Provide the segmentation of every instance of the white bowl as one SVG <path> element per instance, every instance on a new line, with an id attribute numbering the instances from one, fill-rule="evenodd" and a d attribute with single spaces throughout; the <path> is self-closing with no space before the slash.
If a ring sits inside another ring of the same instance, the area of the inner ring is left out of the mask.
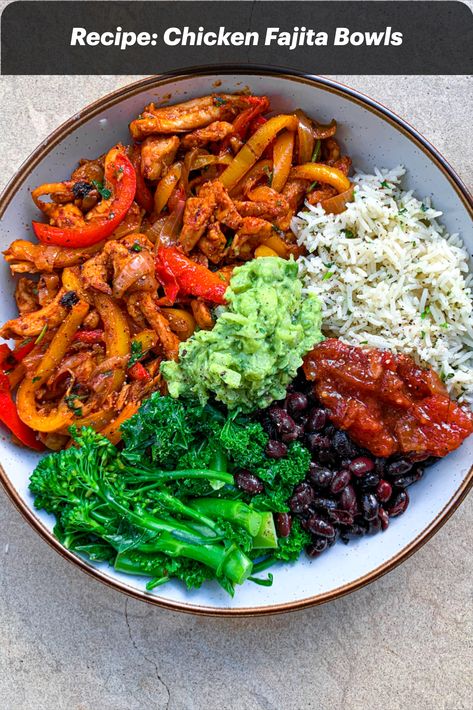
<path id="1" fill-rule="evenodd" d="M 31 220 L 38 217 L 29 193 L 34 186 L 67 178 L 78 159 L 96 157 L 116 142 L 129 140 L 127 125 L 149 101 L 180 101 L 217 91 L 231 92 L 249 88 L 253 93 L 270 95 L 273 111 L 286 112 L 300 107 L 323 124 L 336 117 L 339 127 L 337 134 L 357 169 L 371 171 L 374 166 L 390 168 L 402 163 L 407 169 L 406 186 L 415 190 L 421 197 L 432 196 L 436 208 L 444 212 L 443 221 L 450 232 L 459 232 L 471 251 L 473 243 L 470 231 L 471 199 L 462 183 L 439 153 L 407 123 L 369 98 L 329 80 L 255 68 L 213 68 L 170 76 L 149 78 L 120 89 L 88 107 L 61 126 L 34 151 L 7 187 L 0 201 L 2 219 L 1 248 L 5 248 L 15 238 L 31 236 Z M 409 556 L 431 537 L 455 510 L 473 483 L 473 436 L 458 450 L 430 469 L 425 477 L 410 489 L 411 504 L 404 515 L 393 520 L 386 532 L 363 538 L 346 546 L 339 543 L 313 563 L 303 556 L 296 564 L 274 568 L 274 585 L 268 588 L 247 583 L 238 589 L 233 600 L 214 583 L 205 584 L 201 589 L 187 592 L 180 583 L 169 583 L 154 593 L 146 593 L 144 578 L 126 576 L 103 564 L 94 564 L 63 548 L 52 534 L 54 518 L 35 509 L 28 488 L 29 475 L 38 457 L 15 446 L 4 436 L 0 439 L 1 480 L 14 503 L 43 538 L 65 557 L 93 576 L 115 588 L 143 600 L 176 610 L 218 615 L 259 614 L 287 611 L 331 600 L 356 589 L 384 574 Z M 1 262 L 0 322 L 15 317 L 13 283 L 6 264 Z"/>

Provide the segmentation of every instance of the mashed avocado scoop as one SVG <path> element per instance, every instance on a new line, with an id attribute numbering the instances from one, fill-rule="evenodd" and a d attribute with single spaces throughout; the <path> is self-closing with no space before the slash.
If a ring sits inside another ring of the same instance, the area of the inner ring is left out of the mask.
<path id="1" fill-rule="evenodd" d="M 272 401 L 284 398 L 287 386 L 294 377 L 302 362 L 303 355 L 324 338 L 321 333 L 321 304 L 314 294 L 302 295 L 302 284 L 298 277 L 298 266 L 292 258 L 288 261 L 277 257 L 266 257 L 253 260 L 234 270 L 230 285 L 225 294 L 228 305 L 222 310 L 212 331 L 198 331 L 179 347 L 179 362 L 166 361 L 161 364 L 161 371 L 167 382 L 170 395 L 175 398 L 182 396 L 198 399 L 203 405 L 212 395 L 230 409 L 238 408 L 242 411 L 250 411 L 268 406 Z"/>

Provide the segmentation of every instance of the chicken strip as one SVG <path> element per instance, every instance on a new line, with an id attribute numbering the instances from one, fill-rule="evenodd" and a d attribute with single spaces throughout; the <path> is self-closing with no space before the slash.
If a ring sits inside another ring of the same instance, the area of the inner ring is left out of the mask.
<path id="1" fill-rule="evenodd" d="M 151 136 L 145 139 L 141 147 L 141 171 L 144 178 L 153 181 L 159 180 L 173 162 L 179 145 L 179 138 L 176 136 Z"/>
<path id="2" fill-rule="evenodd" d="M 162 348 L 167 359 L 177 360 L 180 342 L 178 336 L 172 332 L 168 321 L 161 312 L 154 298 L 150 293 L 139 294 L 137 298 L 141 311 L 151 327 L 152 327 L 158 336 Z"/>
<path id="3" fill-rule="evenodd" d="M 50 331 L 60 325 L 64 319 L 68 311 L 67 304 L 61 303 L 62 297 L 65 296 L 66 291 L 62 288 L 51 302 L 43 308 L 8 321 L 0 328 L 0 337 L 5 339 L 21 337 L 22 338 L 38 336 L 46 325 Z"/>
<path id="4" fill-rule="evenodd" d="M 215 121 L 206 127 L 198 129 L 184 136 L 181 141 L 181 147 L 186 150 L 201 147 L 211 142 L 217 142 L 222 140 L 229 135 L 232 134 L 234 129 L 231 123 L 224 121 Z"/>
<path id="5" fill-rule="evenodd" d="M 169 134 L 182 133 L 205 127 L 216 121 L 227 121 L 233 119 L 238 112 L 248 107 L 248 101 L 246 97 L 228 94 L 215 94 L 170 106 L 156 107 L 153 102 L 145 108 L 141 116 L 130 123 L 130 131 L 133 138 L 139 141 L 152 134 Z"/>
<path id="6" fill-rule="evenodd" d="M 64 268 L 81 264 L 102 249 L 104 242 L 100 242 L 90 247 L 84 248 L 76 248 L 49 246 L 34 244 L 26 240 L 14 240 L 4 253 L 5 259 L 10 266 L 12 273 L 35 273 L 42 272 L 51 273 L 55 270 L 59 270 Z"/>

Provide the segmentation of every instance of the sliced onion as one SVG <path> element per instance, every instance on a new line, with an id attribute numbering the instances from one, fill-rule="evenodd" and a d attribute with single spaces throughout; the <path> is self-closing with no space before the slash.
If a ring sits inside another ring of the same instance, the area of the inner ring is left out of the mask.
<path id="1" fill-rule="evenodd" d="M 315 140 L 313 126 L 312 122 L 306 114 L 300 109 L 299 109 L 294 112 L 298 119 L 298 127 L 297 131 L 298 135 L 298 163 L 300 164 L 309 162 L 312 158 Z"/>
<path id="2" fill-rule="evenodd" d="M 334 196 L 321 201 L 321 205 L 327 214 L 339 214 L 345 211 L 347 203 L 352 202 L 354 198 L 354 190 L 352 185 L 348 190 Z"/>
<path id="3" fill-rule="evenodd" d="M 321 124 L 316 125 L 313 130 L 314 130 L 314 138 L 322 140 L 333 137 L 337 130 L 337 123 L 334 118 L 330 123 L 325 125 Z"/>
<path id="4" fill-rule="evenodd" d="M 186 201 L 184 200 L 179 200 L 176 207 L 163 222 L 155 244 L 156 251 L 161 245 L 166 246 L 173 246 L 177 244 L 182 226 L 183 217 Z"/>
<path id="5" fill-rule="evenodd" d="M 122 269 L 113 279 L 113 295 L 117 298 L 121 298 L 126 291 L 136 282 L 142 278 L 154 274 L 154 261 L 150 251 L 143 251 L 135 254 L 132 258 L 127 259 Z"/>

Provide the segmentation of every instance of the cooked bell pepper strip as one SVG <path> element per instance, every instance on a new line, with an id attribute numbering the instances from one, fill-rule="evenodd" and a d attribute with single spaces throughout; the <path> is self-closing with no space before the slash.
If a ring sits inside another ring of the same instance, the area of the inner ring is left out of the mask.
<path id="1" fill-rule="evenodd" d="M 12 352 L 9 347 L 5 342 L 0 345 L 0 370 L 4 372 L 9 369 L 9 365 L 7 361 L 12 356 Z"/>
<path id="2" fill-rule="evenodd" d="M 281 192 L 288 178 L 292 163 L 295 133 L 291 131 L 284 131 L 277 137 L 273 151 L 273 168 L 271 186 L 276 192 Z"/>
<path id="3" fill-rule="evenodd" d="M 134 199 L 136 190 L 136 178 L 135 169 L 121 147 L 114 147 L 108 153 L 105 160 L 105 182 L 107 187 L 112 193 L 110 198 L 99 203 L 103 210 L 101 214 L 85 226 L 76 228 L 63 228 L 51 226 L 45 223 L 33 222 L 33 229 L 39 241 L 45 244 L 53 244 L 58 246 L 87 247 L 92 245 L 111 235 L 125 217 Z"/>
<path id="4" fill-rule="evenodd" d="M 316 181 L 330 185 L 336 188 L 339 193 L 347 191 L 351 185 L 350 181 L 341 170 L 321 163 L 307 163 L 293 168 L 290 174 L 292 178 L 305 179 L 312 181 Z"/>
<path id="5" fill-rule="evenodd" d="M 168 202 L 181 176 L 182 170 L 182 162 L 177 162 L 172 165 L 164 177 L 158 182 L 154 197 L 154 208 L 156 215 L 159 215 Z"/>
<path id="6" fill-rule="evenodd" d="M 251 122 L 259 115 L 269 110 L 270 105 L 269 100 L 266 96 L 256 97 L 250 96 L 252 97 L 247 97 L 247 101 L 253 105 L 244 110 L 237 116 L 233 122 L 233 133 L 232 135 L 237 137 L 241 140 L 244 140 L 250 127 Z"/>
<path id="7" fill-rule="evenodd" d="M 156 256 L 156 271 L 158 279 L 163 286 L 167 297 L 173 304 L 178 294 L 197 296 L 214 303 L 225 304 L 224 296 L 227 285 L 218 274 L 212 272 L 204 266 L 193 261 L 187 257 L 179 250 L 173 247 L 160 247 Z"/>
<path id="8" fill-rule="evenodd" d="M 80 267 L 76 266 L 64 268 L 62 274 L 62 283 L 67 293 L 73 291 L 79 296 L 80 300 L 84 301 L 90 304 L 92 303 L 92 296 L 85 288 L 80 275 Z"/>
<path id="9" fill-rule="evenodd" d="M 131 348 L 129 328 L 127 320 L 121 309 L 111 297 L 105 294 L 97 293 L 94 298 L 95 305 L 105 328 L 104 334 L 106 353 L 107 358 L 130 355 Z M 112 379 L 111 391 L 117 391 L 123 384 L 125 380 L 125 367 L 113 370 Z"/>
<path id="10" fill-rule="evenodd" d="M 131 379 L 135 381 L 148 382 L 151 380 L 151 376 L 147 369 L 139 362 L 137 362 L 128 370 L 128 374 Z"/>
<path id="11" fill-rule="evenodd" d="M 122 437 L 121 428 L 120 430 L 121 424 L 135 414 L 140 406 L 140 402 L 129 402 L 124 407 L 118 416 L 105 426 L 105 428 L 101 429 L 100 433 L 107 438 L 114 444 L 118 444 Z"/>
<path id="12" fill-rule="evenodd" d="M 23 445 L 38 451 L 43 451 L 45 447 L 36 437 L 35 432 L 20 419 L 17 409 L 12 397 L 8 378 L 2 371 L 0 374 L 0 420 Z"/>
<path id="13" fill-rule="evenodd" d="M 94 330 L 80 330 L 75 333 L 73 340 L 88 344 L 93 344 L 103 342 L 104 338 L 104 331 L 99 329 Z"/>
<path id="14" fill-rule="evenodd" d="M 135 144 L 131 149 L 130 154 L 130 159 L 135 170 L 136 184 L 135 200 L 139 206 L 147 212 L 151 212 L 153 209 L 153 199 L 152 194 L 145 181 L 141 169 L 141 147 Z"/>
<path id="15" fill-rule="evenodd" d="M 232 189 L 242 177 L 255 163 L 267 147 L 281 130 L 286 129 L 293 131 L 297 129 L 298 121 L 295 116 L 281 114 L 270 119 L 253 134 L 235 157 L 232 162 L 224 171 L 219 179 L 228 190 Z"/>
<path id="16" fill-rule="evenodd" d="M 16 402 L 19 416 L 22 421 L 33 429 L 42 432 L 52 432 L 66 428 L 73 422 L 73 415 L 63 400 L 55 411 L 45 414 L 38 412 L 35 397 L 36 391 L 46 382 L 63 358 L 77 330 L 80 326 L 88 311 L 89 307 L 87 303 L 80 301 L 73 306 L 54 336 L 36 371 L 26 376 L 21 383 L 18 389 Z"/>
<path id="17" fill-rule="evenodd" d="M 27 340 L 22 343 L 16 348 L 13 350 L 11 354 L 16 361 L 20 362 L 32 351 L 36 344 L 35 338 L 30 338 L 32 339 Z"/>

